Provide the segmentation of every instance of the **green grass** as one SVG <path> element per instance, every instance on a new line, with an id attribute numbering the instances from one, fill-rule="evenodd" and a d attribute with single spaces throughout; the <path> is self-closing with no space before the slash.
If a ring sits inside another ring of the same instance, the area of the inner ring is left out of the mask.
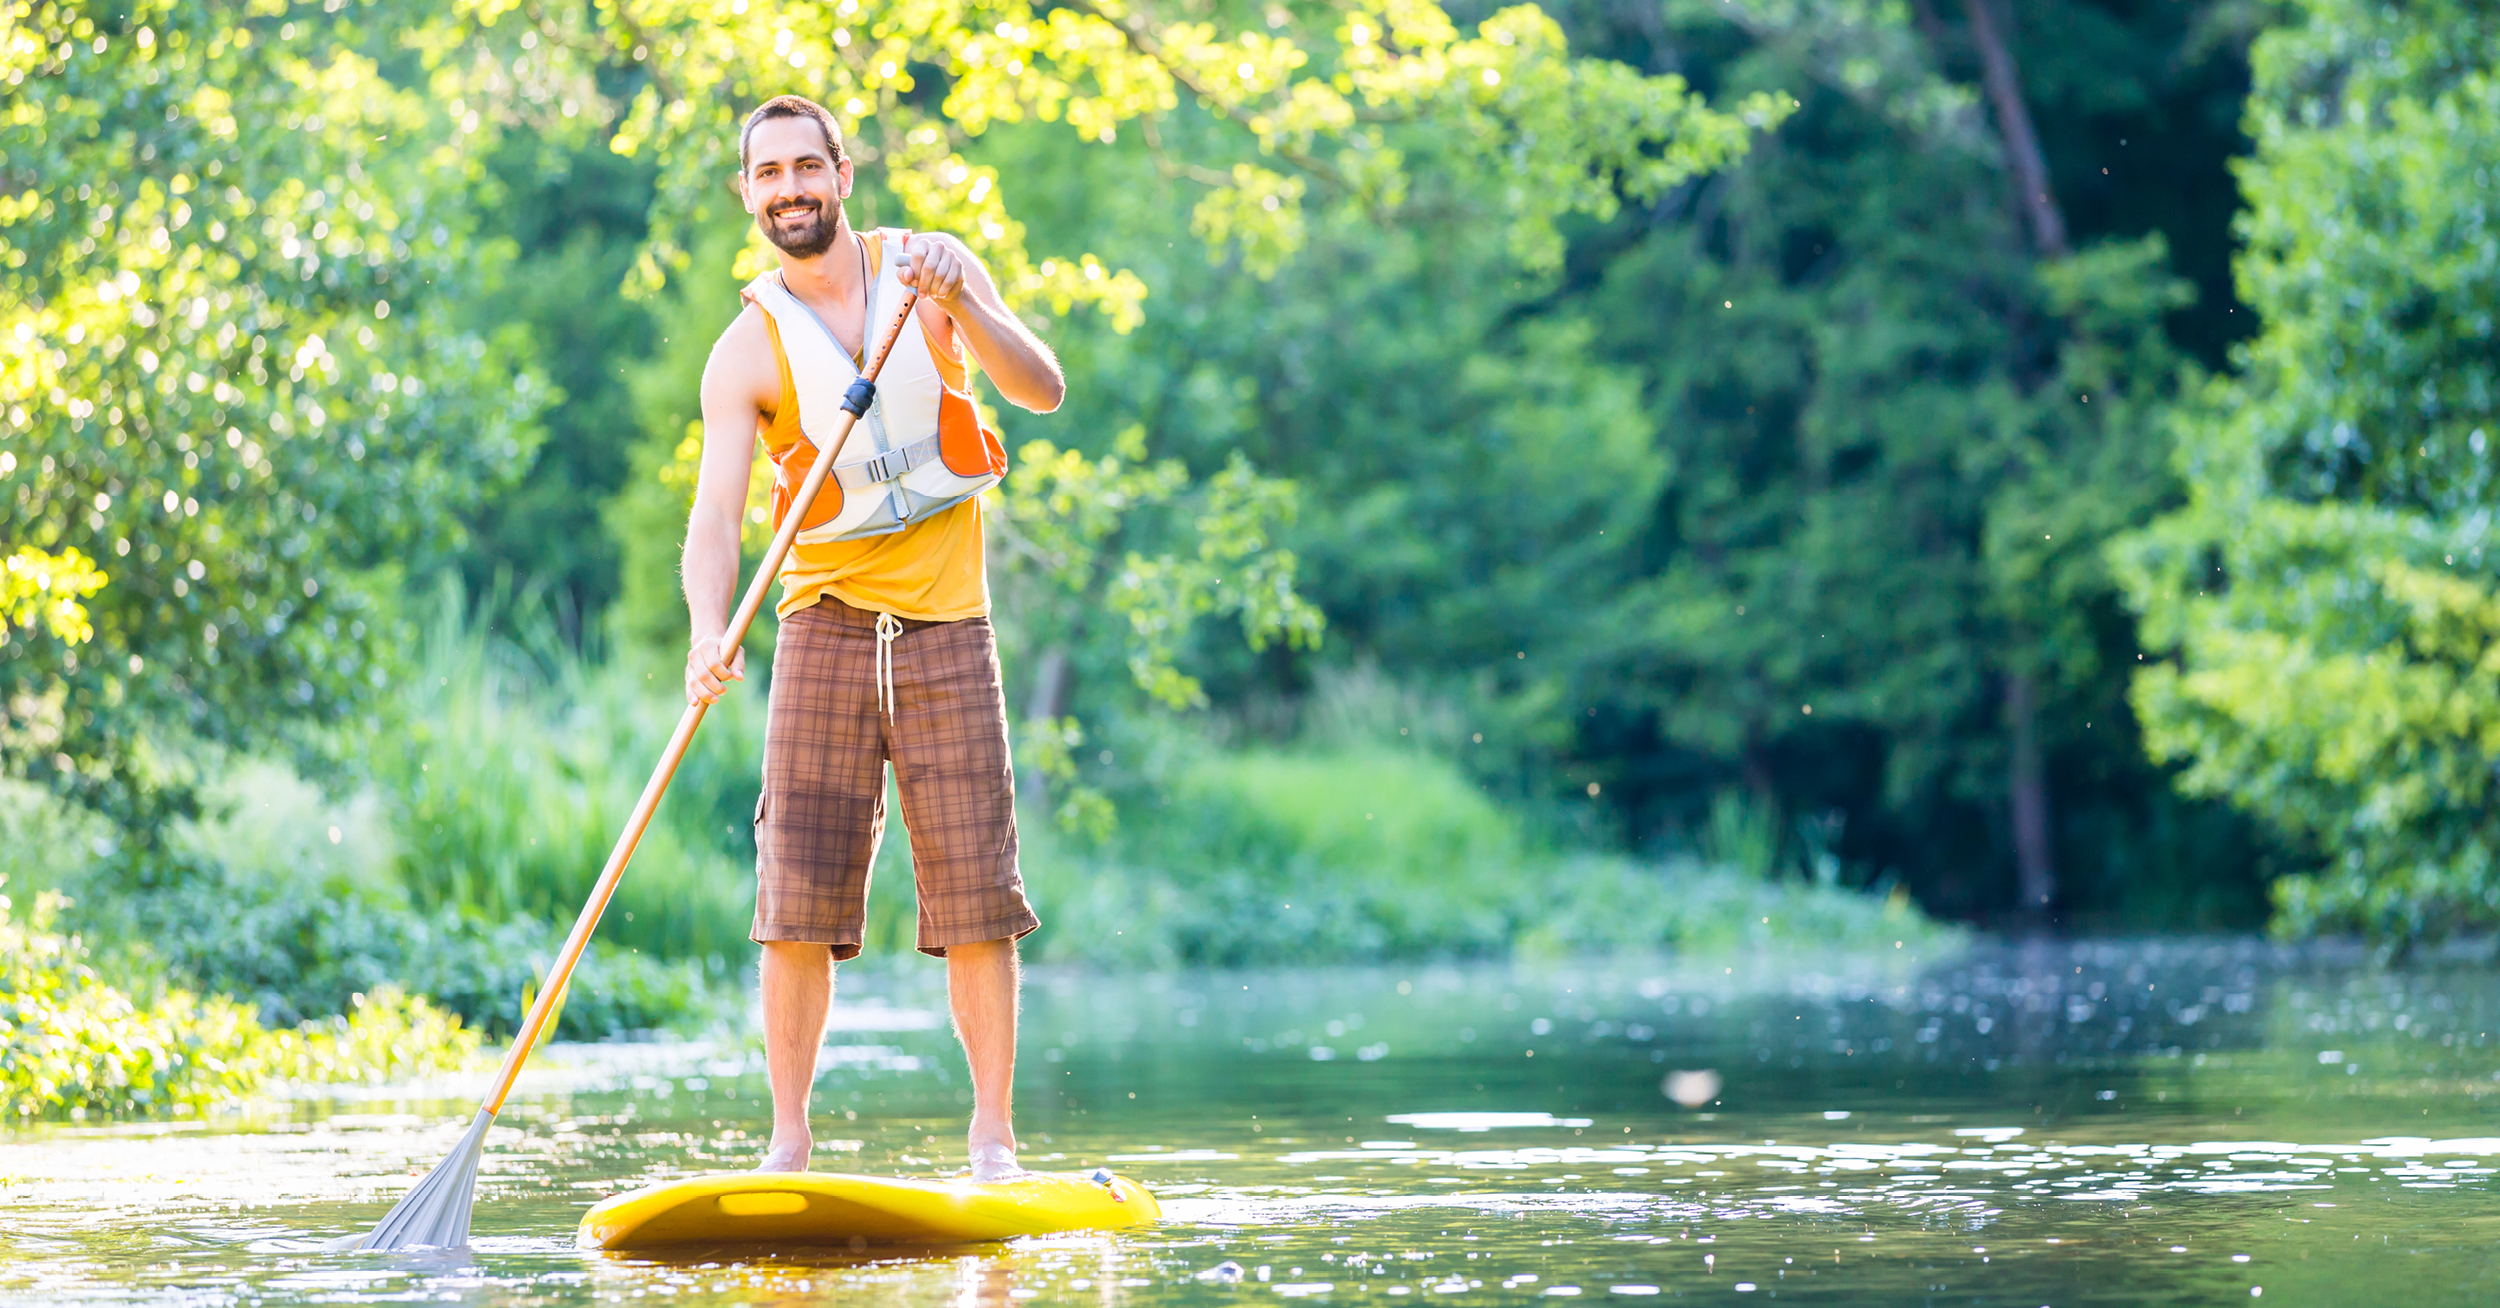
<path id="1" fill-rule="evenodd" d="M 1247 965 L 1265 961 L 1363 960 L 1436 954 L 1493 956 L 1506 950 L 1531 892 L 1532 867 L 1515 824 L 1455 771 L 1418 755 L 1366 751 L 1305 757 L 1265 752 L 1204 755 L 1180 764 L 1160 804 L 1134 806 L 1121 837 L 1088 856 L 1046 837 L 1038 842 L 1032 874 L 1038 898 L 1059 920 L 1043 951 L 1049 956 L 1110 957 L 1154 965 Z"/>
<path id="2" fill-rule="evenodd" d="M 1174 728 L 1119 795 L 1120 832 L 1099 846 L 1063 834 L 1030 809 L 1021 816 L 1029 891 L 1046 923 L 1028 948 L 1040 960 L 1155 967 L 1748 946 L 1765 941 L 1880 947 L 1939 931 L 1904 901 L 1780 872 L 1719 839 L 1700 855 L 1649 861 L 1576 851 L 1533 837 L 1518 817 L 1432 748 L 1395 744 L 1397 726 L 1431 714 L 1375 685 L 1325 695 L 1326 722 L 1298 749 L 1221 749 Z M 438 613 L 402 713 L 410 729 L 374 751 L 387 819 L 399 834 L 398 874 L 417 906 L 496 919 L 568 917 L 587 888 L 679 712 L 674 666 L 582 662 L 525 625 L 510 638 L 484 632 Z M 752 820 L 762 748 L 765 681 L 759 659 L 752 678 L 711 711 L 602 928 L 602 939 L 663 958 L 698 959 L 717 975 L 751 955 Z M 874 870 L 864 952 L 882 958 L 911 950 L 916 916 L 907 836 L 890 795 L 888 836 Z"/>
<path id="3" fill-rule="evenodd" d="M 595 665 L 572 655 L 524 617 L 519 639 L 494 635 L 460 619 L 455 611 L 435 615 L 397 713 L 398 727 L 372 743 L 369 761 L 397 847 L 398 874 L 418 908 L 465 910 L 493 919 L 572 920 L 593 884 L 684 707 L 677 691 L 677 667 L 629 657 Z M 601 925 L 603 939 L 664 956 L 727 959 L 744 952 L 752 910 L 752 817 L 759 787 L 765 700 L 760 677 L 742 685 L 709 712 Z"/>
<path id="4" fill-rule="evenodd" d="M 1655 862 L 1544 847 L 1452 765 L 1425 753 L 1359 746 L 1309 755 L 1262 751 L 1200 754 L 1175 766 L 1163 803 L 1125 806 L 1123 832 L 1101 848 L 1082 849 L 1048 831 L 1027 836 L 1026 876 L 1045 923 L 1031 950 L 1042 959 L 1147 967 L 1244 965 L 1752 947 L 1763 944 L 1889 948 L 1894 941 L 1929 943 L 1946 933 L 1899 896 L 1870 895 L 1797 877 L 1769 878 L 1683 856 Z"/>
<path id="5" fill-rule="evenodd" d="M 282 1026 L 353 1011 L 357 996 L 396 986 L 431 997 L 481 1031 L 496 1036 L 513 1029 L 564 933 L 555 922 L 526 916 L 498 916 L 456 903 L 419 904 L 407 886 L 386 807 L 370 790 L 335 800 L 275 764 L 235 766 L 206 796 L 216 816 L 175 829 L 165 851 L 136 867 L 121 859 L 90 859 L 50 883 L 67 896 L 67 919 L 95 945 L 102 967 L 112 974 L 230 996 L 248 1005 L 266 1022 Z M 668 958 L 605 938 L 585 958 L 558 1030 L 567 1038 L 592 1038 L 627 1030 L 708 1025 L 734 1006 L 729 963 L 702 958 Z M 0 809 L 23 815 L 45 811 L 21 790 Z M 42 873 L 19 863 L 20 879 L 31 886 Z M 67 819 L 54 811 L 40 820 L 57 824 Z"/>
<path id="6" fill-rule="evenodd" d="M 593 881 L 674 720 L 674 679 L 621 664 L 591 665 L 562 652 L 542 622 L 500 637 L 462 620 L 456 596 L 440 607 L 377 731 L 341 751 L 362 769 L 328 793 L 271 761 L 210 757 L 203 818 L 176 826 L 156 850 L 116 850 L 110 831 L 21 786 L 0 792 L 0 874 L 68 895 L 67 916 L 115 974 L 145 975 L 246 1002 L 266 1021 L 282 1025 L 352 1011 L 357 995 L 395 984 L 432 997 L 487 1034 L 513 1029 Z M 745 818 L 752 810 L 763 712 L 752 689 L 713 712 L 570 989 L 558 1033 L 570 1039 L 719 1023 L 739 1007 L 753 884 Z"/>
<path id="7" fill-rule="evenodd" d="M 350 1011 L 355 997 L 395 985 L 427 995 L 489 1034 L 510 1031 L 592 883 L 680 711 L 675 670 L 623 657 L 600 665 L 572 655 L 527 616 L 498 633 L 464 620 L 454 599 L 436 611 L 384 728 L 356 745 L 363 783 L 327 793 L 269 762 L 227 760 L 208 794 L 210 817 L 183 827 L 135 877 L 129 859 L 102 857 L 109 833 L 22 789 L 0 793 L 0 873 L 71 892 L 78 923 L 124 972 L 238 998 L 278 1025 Z M 1045 925 L 1026 949 L 1038 961 L 1150 968 L 1795 946 L 1887 947 L 1946 934 L 1898 896 L 1868 895 L 1752 857 L 1732 815 L 1697 854 L 1649 860 L 1575 850 L 1536 836 L 1434 747 L 1397 744 L 1341 723 L 1294 749 L 1225 749 L 1171 728 L 1118 790 L 1119 831 L 1099 845 L 1062 833 L 1029 809 L 1022 818 L 1025 878 Z M 744 1001 L 753 895 L 751 820 L 760 770 L 765 702 L 761 664 L 708 718 L 609 909 L 565 1007 L 561 1034 L 577 1038 L 726 1021 Z M 908 837 L 897 816 L 877 860 L 864 947 L 873 960 L 908 956 L 916 927 Z"/>

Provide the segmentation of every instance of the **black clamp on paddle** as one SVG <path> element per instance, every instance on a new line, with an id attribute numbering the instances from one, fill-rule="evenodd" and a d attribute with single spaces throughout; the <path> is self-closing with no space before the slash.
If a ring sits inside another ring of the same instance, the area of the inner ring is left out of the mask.
<path id="1" fill-rule="evenodd" d="M 839 407 L 856 418 L 864 416 L 873 399 L 875 384 L 866 378 L 859 378 L 850 385 Z"/>

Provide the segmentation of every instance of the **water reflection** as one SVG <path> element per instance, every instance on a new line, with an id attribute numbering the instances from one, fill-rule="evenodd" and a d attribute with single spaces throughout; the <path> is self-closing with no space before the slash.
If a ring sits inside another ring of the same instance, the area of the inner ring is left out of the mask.
<path id="1" fill-rule="evenodd" d="M 2220 943 L 2003 947 L 1946 959 L 1758 960 L 1697 966 L 1443 967 L 1291 975 L 1034 979 L 1020 1127 L 1038 1160 L 1056 1169 L 1110 1165 L 1157 1187 L 1170 1221 L 1150 1233 L 1052 1238 L 970 1250 L 702 1251 L 665 1260 L 584 1253 L 570 1246 L 571 1224 L 598 1197 L 669 1175 L 744 1164 L 764 1127 L 760 1067 L 746 1041 L 568 1050 L 524 1081 L 526 1097 L 490 1141 L 474 1250 L 413 1260 L 324 1254 L 317 1241 L 370 1221 L 448 1146 L 466 1111 L 457 1101 L 281 1105 L 246 1123 L 46 1131 L 0 1144 L 0 1297 L 29 1302 L 161 1302 L 794 1303 L 860 1296 L 915 1306 L 1122 1305 L 1244 1296 L 1324 1300 L 1781 1297 L 1849 1304 L 2163 1302 L 2290 1295 L 2295 1302 L 2485 1303 L 2500 1288 L 2498 972 L 2470 958 L 2383 973 L 2353 955 Z M 943 1169 L 964 1091 L 927 976 L 906 970 L 837 1039 L 818 1101 L 835 1111 L 819 1167 L 927 1174 Z"/>

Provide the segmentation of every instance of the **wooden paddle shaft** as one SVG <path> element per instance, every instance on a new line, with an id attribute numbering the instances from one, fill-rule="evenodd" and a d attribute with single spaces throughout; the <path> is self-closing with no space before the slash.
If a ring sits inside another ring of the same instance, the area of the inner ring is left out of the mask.
<path id="1" fill-rule="evenodd" d="M 488 1114 L 497 1114 L 559 1004 L 569 980 L 708 707 L 698 701 L 687 706 L 535 1000 L 481 1107 Z M 785 513 L 784 518 L 717 647 L 724 664 L 733 657 L 767 596 L 804 518 L 855 429 L 857 416 L 845 408 L 840 414 L 829 452 L 815 461 Z M 872 384 L 915 308 L 919 292 L 907 287 L 901 304 L 860 375 Z"/>

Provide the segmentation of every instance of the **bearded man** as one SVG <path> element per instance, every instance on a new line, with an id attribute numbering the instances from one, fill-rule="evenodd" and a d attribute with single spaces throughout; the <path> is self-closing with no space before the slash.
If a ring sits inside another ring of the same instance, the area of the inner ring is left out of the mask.
<path id="1" fill-rule="evenodd" d="M 893 764 L 919 897 L 917 948 L 946 960 L 952 1014 L 970 1065 L 976 1102 L 966 1138 L 974 1180 L 1017 1175 L 1011 1099 L 1017 1018 L 1017 940 L 1037 926 L 1020 878 L 1006 719 L 986 584 L 982 492 L 1004 472 L 1005 456 L 970 400 L 965 362 L 979 366 L 1005 400 L 1039 413 L 1057 408 L 1065 381 L 1052 352 L 1008 309 L 983 263 L 950 234 L 853 231 L 844 209 L 855 175 L 833 116 L 805 97 L 779 96 L 754 109 L 741 127 L 739 192 L 780 265 L 745 288 L 745 307 L 714 345 L 700 386 L 704 441 L 682 564 L 693 635 L 684 679 L 689 702 L 712 703 L 744 670 L 743 652 L 721 648 L 735 584 L 753 453 L 759 437 L 773 465 L 775 528 L 832 430 L 842 398 L 911 287 L 920 297 L 783 567 L 761 796 L 755 815 L 758 891 L 752 938 L 757 941 L 774 1127 L 759 1170 L 806 1170 L 812 1145 L 808 1105 L 838 962 L 859 953 L 870 867 L 885 824 L 886 765 Z"/>

